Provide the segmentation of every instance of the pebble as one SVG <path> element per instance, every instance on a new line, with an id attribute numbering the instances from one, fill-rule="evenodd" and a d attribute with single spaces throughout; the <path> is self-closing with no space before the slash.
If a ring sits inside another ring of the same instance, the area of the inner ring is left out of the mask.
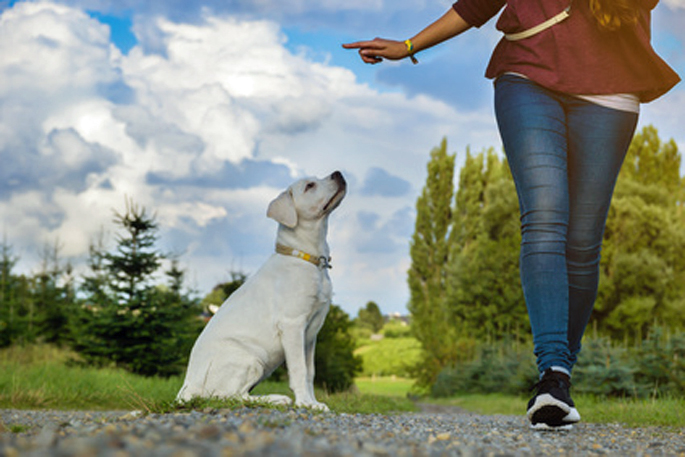
<path id="1" fill-rule="evenodd" d="M 113 411 L 105 412 L 0 410 L 0 457 L 29 456 L 95 456 L 118 457 L 153 456 L 166 457 L 283 456 L 377 457 L 384 456 L 464 456 L 475 457 L 498 456 L 685 456 L 685 431 L 661 427 L 628 428 L 612 424 L 578 424 L 570 432 L 543 432 L 531 430 L 523 416 L 485 416 L 459 411 L 455 413 L 406 413 L 393 415 L 314 413 L 304 410 L 281 411 L 255 408 L 242 408 L 234 410 L 206 409 L 200 412 L 146 415 L 140 412 Z"/>

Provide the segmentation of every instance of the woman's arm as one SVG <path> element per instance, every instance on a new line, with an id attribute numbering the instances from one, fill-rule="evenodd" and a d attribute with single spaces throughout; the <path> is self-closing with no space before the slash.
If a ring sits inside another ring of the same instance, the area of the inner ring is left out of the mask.
<path id="1" fill-rule="evenodd" d="M 451 7 L 448 12 L 410 39 L 413 45 L 412 54 L 439 44 L 463 32 L 472 27 Z M 405 42 L 378 38 L 374 40 L 343 44 L 345 49 L 359 49 L 359 54 L 364 62 L 372 64 L 379 63 L 384 59 L 397 60 L 405 58 L 410 55 Z"/>

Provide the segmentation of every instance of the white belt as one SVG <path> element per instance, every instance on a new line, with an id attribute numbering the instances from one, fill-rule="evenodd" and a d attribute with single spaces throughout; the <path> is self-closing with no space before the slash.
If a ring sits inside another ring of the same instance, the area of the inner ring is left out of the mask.
<path id="1" fill-rule="evenodd" d="M 530 37 L 539 33 L 566 19 L 570 16 L 571 4 L 565 10 L 555 16 L 540 24 L 524 31 L 510 34 L 504 34 L 505 38 L 509 41 L 516 41 L 524 39 Z"/>

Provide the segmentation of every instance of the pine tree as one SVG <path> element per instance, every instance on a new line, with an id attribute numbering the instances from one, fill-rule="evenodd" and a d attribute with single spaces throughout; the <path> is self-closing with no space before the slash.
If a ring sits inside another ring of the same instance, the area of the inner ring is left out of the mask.
<path id="1" fill-rule="evenodd" d="M 127 200 L 125 214 L 115 213 L 115 222 L 123 229 L 117 240 L 117 248 L 112 252 L 105 252 L 92 244 L 90 264 L 92 273 L 84 282 L 84 288 L 89 294 L 73 325 L 79 336 L 74 346 L 89 363 L 100 365 L 113 364 L 138 374 L 168 376 L 180 373 L 184 368 L 190 348 L 200 329 L 200 309 L 196 301 L 182 293 L 183 273 L 174 260 L 167 275 L 170 279 L 169 285 L 155 285 L 154 280 L 165 256 L 155 249 L 158 227 L 154 217 L 147 215 L 144 209 Z"/>
<path id="2" fill-rule="evenodd" d="M 447 142 L 444 138 L 440 146 L 431 152 L 431 158 L 427 166 L 428 173 L 425 186 L 416 204 L 417 211 L 415 229 L 410 246 L 411 266 L 408 273 L 408 280 L 410 291 L 410 301 L 408 307 L 412 317 L 412 330 L 422 346 L 422 360 L 416 368 L 417 381 L 421 385 L 430 386 L 442 368 L 456 360 L 456 326 L 450 313 L 446 297 L 446 282 L 452 221 L 452 204 L 454 193 L 454 171 L 455 155 L 447 155 Z"/>
<path id="3" fill-rule="evenodd" d="M 151 289 L 150 282 L 154 274 L 158 269 L 164 256 L 157 251 L 153 249 L 157 240 L 157 233 L 158 227 L 154 216 L 147 216 L 145 208 L 140 208 L 130 200 L 126 201 L 126 212 L 122 214 L 115 212 L 114 222 L 124 230 L 123 235 L 119 235 L 116 251 L 112 253 L 105 253 L 105 259 L 111 278 L 111 286 L 120 304 L 124 304 L 132 311 L 144 306 L 147 296 Z"/>
<path id="4" fill-rule="evenodd" d="M 19 306 L 17 302 L 17 278 L 12 271 L 19 259 L 13 255 L 11 246 L 4 236 L 2 244 L 0 247 L 0 347 L 6 347 L 12 344 L 17 338 L 20 332 L 19 317 Z"/>
<path id="5" fill-rule="evenodd" d="M 56 240 L 53 245 L 46 244 L 43 249 L 41 267 L 39 272 L 33 276 L 31 283 L 32 291 L 28 320 L 27 337 L 31 340 L 60 345 L 68 344 L 71 339 L 69 321 L 69 317 L 72 313 L 75 305 L 75 293 L 73 273 L 73 268 L 69 262 L 63 265 L 60 259 L 60 243 Z"/>
<path id="6" fill-rule="evenodd" d="M 86 295 L 87 299 L 83 306 L 94 310 L 100 307 L 107 307 L 113 305 L 113 295 L 108 288 L 110 281 L 109 273 L 105 263 L 106 249 L 104 240 L 105 236 L 104 231 L 101 230 L 96 240 L 92 241 L 89 245 L 89 254 L 87 262 L 90 274 L 83 277 L 83 282 L 80 290 Z"/>

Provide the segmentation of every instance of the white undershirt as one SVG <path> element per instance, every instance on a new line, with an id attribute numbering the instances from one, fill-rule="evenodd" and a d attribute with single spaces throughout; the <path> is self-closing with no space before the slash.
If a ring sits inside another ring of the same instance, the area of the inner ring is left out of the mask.
<path id="1" fill-rule="evenodd" d="M 601 95 L 574 95 L 574 96 L 598 105 L 617 110 L 631 112 L 640 114 L 640 103 L 639 98 L 637 95 L 630 93 L 617 93 L 619 94 Z"/>

